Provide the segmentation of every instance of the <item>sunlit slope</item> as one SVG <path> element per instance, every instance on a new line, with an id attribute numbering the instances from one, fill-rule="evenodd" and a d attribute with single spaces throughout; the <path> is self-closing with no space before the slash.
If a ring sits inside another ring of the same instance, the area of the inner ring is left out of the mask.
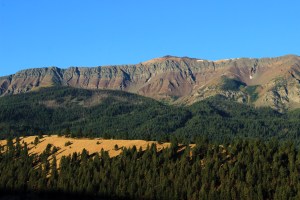
<path id="1" fill-rule="evenodd" d="M 292 55 L 270 58 L 239 58 L 227 59 L 215 61 L 185 57 L 166 56 L 158 58 L 132 65 L 108 66 L 102 66 L 90 68 L 86 67 L 71 67 L 67 69 L 62 69 L 55 67 L 28 69 L 6 77 L 0 77 L 0 96 L 24 93 L 54 86 L 68 86 L 76 88 L 80 88 L 102 90 L 114 90 L 130 92 L 162 101 L 177 104 L 187 104 L 189 105 L 216 95 L 221 95 L 231 100 L 259 106 L 269 106 L 277 110 L 282 111 L 294 109 L 300 107 L 300 95 L 299 90 L 300 86 L 299 82 L 300 78 L 300 56 Z"/>
<path id="2" fill-rule="evenodd" d="M 51 155 L 55 155 L 58 161 L 60 160 L 62 156 L 67 156 L 71 155 L 75 152 L 80 154 L 84 149 L 88 151 L 90 155 L 97 152 L 99 153 L 101 150 L 108 151 L 110 158 L 119 155 L 122 151 L 123 148 L 132 148 L 134 145 L 138 151 L 141 147 L 141 150 L 145 150 L 153 144 L 156 144 L 158 150 L 169 147 L 171 143 L 159 143 L 154 141 L 136 140 L 116 140 L 95 138 L 95 139 L 82 138 L 78 139 L 74 138 L 58 137 L 57 135 L 47 136 L 46 135 L 36 141 L 39 141 L 35 143 L 35 141 L 38 136 L 34 136 L 24 137 L 20 138 L 20 144 L 28 143 L 27 144 L 29 150 L 29 154 L 35 154 L 39 155 L 45 151 L 47 145 L 51 145 L 50 151 L 52 151 L 54 147 L 58 150 Z M 0 145 L 5 146 L 7 142 L 4 140 L 0 140 Z"/>

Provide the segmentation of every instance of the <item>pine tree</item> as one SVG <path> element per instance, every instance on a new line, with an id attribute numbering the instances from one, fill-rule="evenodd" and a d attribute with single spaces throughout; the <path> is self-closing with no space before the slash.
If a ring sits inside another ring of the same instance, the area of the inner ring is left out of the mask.
<path id="1" fill-rule="evenodd" d="M 57 166 L 57 162 L 56 157 L 54 154 L 52 157 L 52 161 L 50 169 L 50 175 L 48 187 L 51 188 L 57 188 L 58 173 Z"/>

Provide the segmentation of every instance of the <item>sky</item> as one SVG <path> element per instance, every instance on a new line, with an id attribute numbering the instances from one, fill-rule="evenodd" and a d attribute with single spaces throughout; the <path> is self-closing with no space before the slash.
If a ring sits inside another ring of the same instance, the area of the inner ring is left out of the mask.
<path id="1" fill-rule="evenodd" d="M 243 1 L 239 0 L 213 0 L 209 1 L 199 0 L 153 0 L 149 1 L 135 0 L 0 0 L 0 76 L 12 74 L 22 69 L 54 66 L 65 68 L 72 66 L 83 66 L 90 67 L 106 65 L 134 64 L 166 55 L 185 56 L 202 59 L 215 60 L 227 58 L 250 57 L 254 58 L 267 57 L 274 57 L 289 54 L 295 54 L 300 55 L 300 25 L 299 14 L 300 1 L 296 0 L 262 0 Z"/>

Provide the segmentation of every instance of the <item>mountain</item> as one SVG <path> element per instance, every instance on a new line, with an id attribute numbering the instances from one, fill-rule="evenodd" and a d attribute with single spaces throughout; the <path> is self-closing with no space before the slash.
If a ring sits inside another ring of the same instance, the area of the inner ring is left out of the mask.
<path id="1" fill-rule="evenodd" d="M 30 69 L 21 71 L 9 76 L 0 77 L 0 95 L 3 96 L 11 94 L 17 94 L 36 90 L 41 88 L 53 86 L 69 86 L 78 88 L 93 89 L 98 89 L 121 90 L 177 104 L 190 104 L 217 95 L 221 95 L 229 99 L 258 106 L 270 106 L 276 110 L 283 111 L 300 107 L 300 92 L 299 88 L 300 72 L 300 57 L 295 55 L 287 55 L 282 57 L 257 59 L 247 58 L 241 58 L 213 61 L 184 57 L 167 56 L 153 59 L 148 61 L 133 65 L 107 66 L 102 66 L 90 68 L 82 67 L 71 67 L 67 69 L 62 69 L 55 67 Z"/>

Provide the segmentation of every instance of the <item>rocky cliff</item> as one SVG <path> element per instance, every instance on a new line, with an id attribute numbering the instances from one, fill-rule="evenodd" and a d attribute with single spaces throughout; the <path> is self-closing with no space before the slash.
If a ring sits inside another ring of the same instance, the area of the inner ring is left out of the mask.
<path id="1" fill-rule="evenodd" d="M 255 59 L 244 58 L 213 61 L 184 57 L 178 57 L 168 56 L 154 59 L 134 65 L 106 66 L 102 66 L 90 68 L 72 67 L 66 69 L 62 69 L 55 67 L 30 69 L 21 71 L 13 75 L 2 77 L 0 79 L 0 96 L 15 94 L 36 90 L 42 87 L 58 86 L 67 86 L 92 89 L 103 89 L 122 90 L 150 97 L 175 103 L 180 103 L 189 104 L 206 98 L 218 94 L 237 101 L 253 104 L 257 106 L 270 106 L 279 110 L 291 109 L 300 107 L 300 57 L 293 55 L 281 56 L 283 57 Z"/>

